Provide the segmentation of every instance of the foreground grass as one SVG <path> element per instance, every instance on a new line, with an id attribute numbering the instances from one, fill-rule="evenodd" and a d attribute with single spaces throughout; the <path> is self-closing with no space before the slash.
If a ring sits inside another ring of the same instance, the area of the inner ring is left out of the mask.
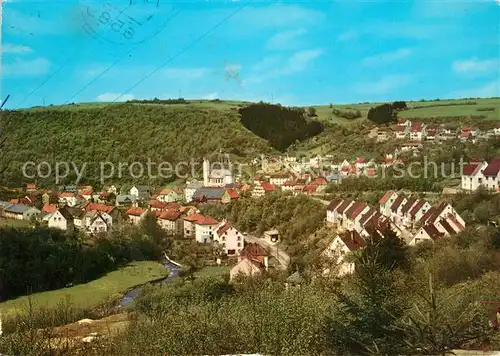
<path id="1" fill-rule="evenodd" d="M 214 266 L 212 267 L 208 266 L 203 268 L 199 271 L 195 273 L 195 277 L 215 277 L 224 275 L 229 273 L 232 267 L 226 266 Z"/>
<path id="2" fill-rule="evenodd" d="M 27 308 L 29 300 L 35 307 L 54 307 L 67 300 L 71 302 L 72 306 L 86 309 L 90 309 L 99 305 L 111 299 L 117 298 L 124 292 L 132 287 L 168 276 L 168 270 L 159 263 L 151 261 L 142 261 L 130 264 L 115 271 L 111 272 L 100 278 L 91 282 L 67 288 L 37 293 L 27 296 L 23 296 L 15 299 L 0 303 L 0 314 L 7 315 L 12 314 L 21 313 Z"/>

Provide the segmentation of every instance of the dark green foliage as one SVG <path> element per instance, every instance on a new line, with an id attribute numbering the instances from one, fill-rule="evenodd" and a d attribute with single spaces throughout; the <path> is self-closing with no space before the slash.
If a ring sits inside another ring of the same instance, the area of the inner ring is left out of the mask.
<path id="1" fill-rule="evenodd" d="M 62 288 L 69 283 L 84 283 L 97 278 L 103 274 L 133 260 L 149 260 L 162 258 L 161 248 L 152 238 L 160 239 L 159 235 L 146 226 L 143 230 L 139 228 L 133 228 L 126 232 L 122 231 L 114 231 L 108 236 L 98 236 L 89 241 L 83 236 L 72 234 L 67 234 L 59 230 L 44 228 L 26 228 L 22 229 L 6 228 L 0 229 L 0 300 L 41 291 Z"/>
<path id="2" fill-rule="evenodd" d="M 484 107 L 480 108 L 477 108 L 476 111 L 494 111 L 497 109 L 494 107 Z"/>
<path id="3" fill-rule="evenodd" d="M 378 124 L 385 124 L 392 123 L 397 121 L 395 115 L 393 115 L 393 108 L 391 104 L 386 103 L 372 108 L 368 112 L 367 119 Z"/>
<path id="4" fill-rule="evenodd" d="M 146 103 L 165 104 L 189 104 L 190 102 L 185 100 L 184 98 L 172 99 L 161 99 L 155 98 L 152 100 L 131 100 L 126 102 L 131 103 Z"/>
<path id="5" fill-rule="evenodd" d="M 360 110 L 354 110 L 356 111 L 349 110 L 345 110 L 333 109 L 332 112 L 335 116 L 340 117 L 342 117 L 351 120 L 356 119 L 362 117 Z"/>
<path id="6" fill-rule="evenodd" d="M 405 101 L 396 101 L 392 103 L 392 106 L 393 110 L 403 110 L 407 109 L 407 105 Z"/>
<path id="7" fill-rule="evenodd" d="M 266 141 L 252 134 L 240 122 L 236 110 L 227 110 L 140 104 L 120 104 L 99 108 L 84 108 L 59 110 L 53 109 L 12 111 L 3 113 L 0 119 L 0 127 L 3 127 L 7 139 L 0 158 L 0 167 L 4 162 L 9 164 L 2 177 L 5 182 L 30 183 L 34 181 L 23 177 L 21 167 L 27 161 L 40 162 L 44 161 L 51 162 L 54 169 L 54 162 L 75 162 L 81 169 L 83 162 L 88 164 L 83 178 L 86 183 L 99 185 L 100 168 L 99 163 L 108 161 L 115 164 L 114 176 L 109 182 L 131 182 L 135 179 L 130 175 L 128 167 L 123 168 L 121 180 L 119 176 L 118 167 L 119 162 L 130 164 L 137 161 L 143 163 L 146 177 L 148 158 L 152 163 L 167 162 L 173 164 L 182 161 L 189 162 L 193 160 L 201 164 L 201 157 L 217 152 L 221 149 L 234 156 L 241 157 L 272 151 Z M 158 165 L 153 165 L 150 173 L 158 178 L 150 183 L 145 177 L 144 183 L 161 185 L 169 180 L 159 177 Z M 50 178 L 37 180 L 39 186 L 55 184 L 54 174 Z M 74 184 L 77 175 L 73 173 L 62 184 Z"/>
<path id="8" fill-rule="evenodd" d="M 274 105 L 262 103 L 258 103 L 239 109 L 241 116 L 241 121 L 244 126 L 257 135 L 267 140 L 275 148 L 281 151 L 285 151 L 289 146 L 297 141 L 303 141 L 319 134 L 324 130 L 323 126 L 320 122 L 310 119 L 305 116 L 305 110 L 302 108 L 289 108 L 278 105 Z"/>
<path id="9" fill-rule="evenodd" d="M 311 117 L 317 117 L 316 109 L 313 107 L 309 107 L 307 110 L 308 116 Z"/>

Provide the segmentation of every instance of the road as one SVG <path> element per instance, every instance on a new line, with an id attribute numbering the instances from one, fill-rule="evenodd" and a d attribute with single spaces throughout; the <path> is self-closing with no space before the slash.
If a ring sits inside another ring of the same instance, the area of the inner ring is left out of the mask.
<path id="1" fill-rule="evenodd" d="M 252 235 L 245 235 L 245 240 L 251 243 L 257 243 L 269 252 L 273 257 L 277 259 L 281 266 L 286 269 L 290 263 L 290 256 L 282 249 L 269 243 L 265 240 Z"/>

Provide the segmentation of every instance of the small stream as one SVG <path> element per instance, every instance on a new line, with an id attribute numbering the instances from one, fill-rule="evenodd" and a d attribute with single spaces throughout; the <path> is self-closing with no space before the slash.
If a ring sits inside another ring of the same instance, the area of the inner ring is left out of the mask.
<path id="1" fill-rule="evenodd" d="M 169 275 L 163 279 L 156 281 L 148 283 L 146 284 L 162 284 L 171 280 L 178 276 L 180 268 L 174 264 L 167 260 L 167 261 L 163 262 L 163 266 L 169 270 Z M 120 307 L 129 305 L 131 303 L 139 296 L 142 289 L 143 285 L 132 289 L 125 293 L 120 301 L 119 305 Z"/>

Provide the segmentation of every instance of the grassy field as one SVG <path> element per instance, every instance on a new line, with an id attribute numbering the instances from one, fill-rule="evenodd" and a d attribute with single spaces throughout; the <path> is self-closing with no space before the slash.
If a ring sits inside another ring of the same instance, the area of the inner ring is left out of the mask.
<path id="1" fill-rule="evenodd" d="M 214 266 L 212 267 L 205 267 L 203 268 L 199 271 L 195 273 L 195 277 L 215 277 L 223 275 L 229 273 L 232 267 L 226 266 Z"/>
<path id="2" fill-rule="evenodd" d="M 30 226 L 30 222 L 25 220 L 8 219 L 4 219 L 0 218 L 0 227 L 26 227 Z"/>
<path id="3" fill-rule="evenodd" d="M 71 303 L 76 307 L 84 308 L 93 308 L 105 302 L 110 299 L 118 298 L 123 292 L 135 286 L 159 279 L 168 275 L 168 270 L 159 263 L 150 261 L 142 261 L 133 263 L 115 271 L 111 272 L 100 278 L 85 284 L 77 285 L 72 287 L 32 294 L 30 297 L 26 296 L 21 297 L 0 303 L 0 314 L 6 315 L 17 312 L 22 313 L 25 309 L 30 298 L 35 307 L 54 307 L 68 298 Z"/>

